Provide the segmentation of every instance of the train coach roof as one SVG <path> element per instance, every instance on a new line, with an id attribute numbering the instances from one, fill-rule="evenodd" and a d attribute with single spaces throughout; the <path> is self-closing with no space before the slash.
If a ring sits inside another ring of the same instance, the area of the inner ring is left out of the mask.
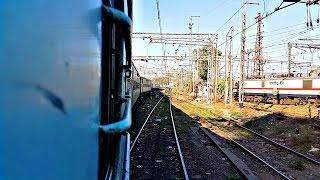
<path id="1" fill-rule="evenodd" d="M 320 79 L 320 77 L 286 77 L 282 78 L 277 78 L 261 79 L 245 79 L 245 81 L 260 81 L 264 80 L 262 81 L 275 80 L 307 80 Z"/>

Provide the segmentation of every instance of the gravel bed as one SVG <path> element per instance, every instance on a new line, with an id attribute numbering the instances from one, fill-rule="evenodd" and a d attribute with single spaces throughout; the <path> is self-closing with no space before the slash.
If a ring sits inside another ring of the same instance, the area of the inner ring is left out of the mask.
<path id="1" fill-rule="evenodd" d="M 163 95 L 162 92 L 158 91 L 154 91 L 144 96 L 140 97 L 136 103 L 133 108 L 132 119 L 132 125 L 129 131 L 131 136 L 131 141 L 133 141 L 139 131 L 146 119 L 149 114 L 154 106 Z"/>
<path id="2" fill-rule="evenodd" d="M 173 113 L 175 120 L 176 127 L 181 148 L 189 175 L 190 179 L 244 179 L 233 165 L 199 128 L 199 125 L 190 117 L 183 113 L 179 110 L 172 106 Z"/>
<path id="3" fill-rule="evenodd" d="M 216 136 L 224 145 L 224 147 L 226 147 L 229 149 L 243 161 L 251 169 L 255 175 L 261 179 L 269 180 L 270 179 L 282 179 L 282 177 L 272 170 L 267 166 L 254 157 L 252 156 L 244 150 L 242 149 L 231 141 L 220 137 L 221 136 Z"/>
<path id="4" fill-rule="evenodd" d="M 137 141 L 135 146 L 131 152 L 131 179 L 183 179 L 183 174 L 179 156 L 174 137 L 172 125 L 170 117 L 169 106 L 168 99 L 165 97 L 154 111 L 141 134 Z"/>
<path id="5" fill-rule="evenodd" d="M 242 139 L 237 141 L 239 142 L 262 158 L 281 171 L 289 177 L 296 179 L 320 179 L 320 166 L 312 163 L 286 150 L 278 146 L 272 144 L 254 135 L 251 139 Z"/>
<path id="6" fill-rule="evenodd" d="M 221 125 L 219 129 L 226 132 L 232 132 L 232 134 L 238 137 L 237 142 L 238 142 L 251 151 L 256 154 L 264 160 L 289 177 L 293 179 L 320 179 L 320 166 L 310 162 L 288 151 L 265 140 L 249 132 L 238 127 L 224 127 Z"/>

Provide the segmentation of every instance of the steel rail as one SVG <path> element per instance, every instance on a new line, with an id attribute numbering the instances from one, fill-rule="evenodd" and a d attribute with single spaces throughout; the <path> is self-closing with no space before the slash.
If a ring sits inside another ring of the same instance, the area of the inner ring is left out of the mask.
<path id="1" fill-rule="evenodd" d="M 309 157 L 295 150 L 290 148 L 275 141 L 267 137 L 252 130 L 239 124 L 238 123 L 236 120 L 232 119 L 229 119 L 236 123 L 237 126 L 250 132 L 270 142 L 273 144 L 283 148 L 289 151 L 294 154 L 299 156 L 309 161 L 318 165 L 320 165 L 320 162 L 319 161 Z"/>
<path id="2" fill-rule="evenodd" d="M 281 172 L 267 162 L 261 158 L 257 155 L 253 153 L 253 152 L 246 148 L 236 141 L 230 138 L 229 139 L 229 140 L 236 144 L 239 147 L 248 153 L 252 156 L 254 157 L 267 166 L 278 174 L 284 178 L 288 180 L 292 179 Z"/>
<path id="3" fill-rule="evenodd" d="M 215 144 L 218 148 L 229 160 L 243 177 L 248 180 L 257 180 L 258 178 L 249 168 L 240 158 L 230 151 L 230 149 L 224 146 L 222 142 L 214 137 L 213 136 L 218 134 L 216 134 L 210 130 L 206 129 L 208 128 L 202 128 L 202 127 L 200 128 L 210 140 L 211 142 Z M 226 139 L 228 139 L 227 137 Z"/>
<path id="4" fill-rule="evenodd" d="M 180 158 L 181 163 L 183 170 L 184 174 L 184 178 L 187 180 L 189 180 L 188 172 L 187 171 L 183 156 L 180 146 L 178 139 L 178 138 L 175 126 L 172 110 L 171 103 L 171 97 L 169 97 L 170 111 L 171 118 L 174 132 L 176 142 Z"/>
<path id="5" fill-rule="evenodd" d="M 163 95 L 153 108 L 149 114 L 141 128 L 138 133 L 133 142 L 131 146 L 130 151 L 131 152 L 136 142 L 145 126 L 151 116 L 155 109 L 164 97 L 164 95 Z"/>
<path id="6" fill-rule="evenodd" d="M 270 164 L 254 153 L 236 141 L 234 140 L 229 137 L 227 137 L 227 139 L 234 143 L 236 145 L 241 149 L 248 153 L 248 154 L 252 156 L 261 162 L 272 170 L 285 179 L 290 180 L 291 178 L 282 173 L 282 172 L 278 170 Z M 212 131 L 209 132 L 213 133 Z M 210 121 L 209 123 L 211 124 Z M 202 130 L 204 130 L 203 128 Z"/>
<path id="7" fill-rule="evenodd" d="M 236 124 L 237 126 L 250 132 L 268 141 L 275 145 L 276 145 L 285 149 L 309 161 L 318 165 L 320 165 L 320 162 L 305 155 L 297 151 L 292 149 L 277 142 L 267 137 L 252 130 L 241 125 L 237 124 Z"/>

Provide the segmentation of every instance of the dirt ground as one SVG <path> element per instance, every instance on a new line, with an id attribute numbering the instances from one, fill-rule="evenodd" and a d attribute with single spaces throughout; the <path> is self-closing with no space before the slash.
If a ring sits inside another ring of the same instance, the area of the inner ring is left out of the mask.
<path id="1" fill-rule="evenodd" d="M 295 149 L 312 157 L 320 159 L 320 121 L 317 117 L 318 113 L 318 109 L 313 105 L 296 105 L 281 105 L 263 104 L 245 103 L 243 108 L 239 108 L 236 102 L 225 106 L 223 102 L 219 102 L 214 105 L 209 104 L 206 99 L 194 99 L 187 95 L 173 91 L 173 104 L 185 113 L 192 117 L 198 118 L 200 120 L 217 121 L 222 120 L 227 117 L 232 117 L 243 122 L 243 124 L 279 142 Z"/>

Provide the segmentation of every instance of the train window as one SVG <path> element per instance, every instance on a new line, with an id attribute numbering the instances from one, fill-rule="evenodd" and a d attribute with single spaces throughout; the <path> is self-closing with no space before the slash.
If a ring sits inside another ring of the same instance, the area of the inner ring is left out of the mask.
<path id="1" fill-rule="evenodd" d="M 303 88 L 312 88 L 312 80 L 303 80 Z"/>
<path id="2" fill-rule="evenodd" d="M 261 87 L 265 87 L 265 81 L 262 81 L 262 83 Z"/>

